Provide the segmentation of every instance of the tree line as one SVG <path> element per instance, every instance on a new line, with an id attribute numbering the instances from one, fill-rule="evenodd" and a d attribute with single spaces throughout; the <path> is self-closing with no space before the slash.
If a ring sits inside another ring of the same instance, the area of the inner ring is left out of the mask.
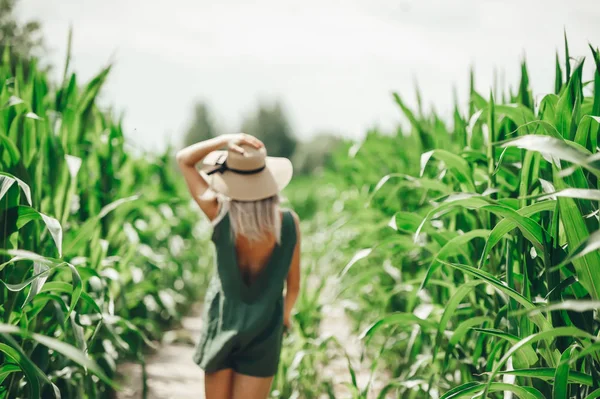
<path id="1" fill-rule="evenodd" d="M 329 155 L 342 140 L 337 135 L 329 133 L 321 133 L 317 134 L 307 141 L 301 141 L 294 133 L 284 108 L 279 101 L 269 103 L 264 102 L 259 104 L 256 109 L 243 120 L 240 126 L 239 131 L 253 135 L 265 143 L 269 155 L 286 157 L 291 159 L 298 174 L 307 174 L 317 171 L 328 161 Z M 216 136 L 223 133 L 215 120 L 211 108 L 204 102 L 197 102 L 192 108 L 192 116 L 183 137 L 183 146 L 187 146 Z"/>

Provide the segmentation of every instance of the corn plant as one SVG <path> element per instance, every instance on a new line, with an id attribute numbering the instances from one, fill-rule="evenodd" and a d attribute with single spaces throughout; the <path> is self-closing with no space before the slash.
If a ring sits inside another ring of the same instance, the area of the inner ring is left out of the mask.
<path id="1" fill-rule="evenodd" d="M 54 85 L 32 60 L 29 64 L 14 62 L 7 48 L 0 67 L 0 397 L 63 397 L 98 398 L 107 396 L 116 385 L 114 381 L 117 361 L 131 357 L 143 364 L 144 351 L 155 344 L 166 324 L 176 322 L 187 305 L 201 294 L 209 261 L 208 225 L 198 217 L 173 170 L 169 151 L 163 156 L 145 154 L 126 142 L 119 119 L 96 104 L 96 99 L 110 72 L 110 67 L 105 68 L 87 84 L 81 86 L 75 73 L 69 73 L 68 56 L 62 83 Z"/>
<path id="2" fill-rule="evenodd" d="M 600 396 L 600 322 L 597 312 L 600 307 L 600 240 L 598 206 L 600 200 L 598 142 L 600 126 L 600 58 L 598 50 L 590 46 L 595 71 L 592 81 L 585 81 L 583 71 L 584 59 L 571 58 L 565 37 L 565 61 L 561 64 L 557 54 L 555 91 L 536 101 L 531 93 L 526 62 L 522 63 L 521 78 L 517 91 L 478 94 L 472 73 L 468 108 L 456 105 L 451 128 L 434 112 L 412 111 L 397 93 L 394 98 L 411 127 L 392 136 L 370 132 L 361 143 L 336 154 L 327 182 L 355 194 L 341 204 L 357 222 L 353 226 L 364 233 L 353 238 L 354 255 L 346 254 L 345 289 L 357 305 L 354 314 L 368 350 L 378 352 L 395 377 L 379 395 L 383 398 L 395 392 L 401 398 L 423 398 L 502 397 L 507 392 L 521 398 L 592 398 Z M 369 212 L 370 223 L 364 223 L 364 213 Z"/>

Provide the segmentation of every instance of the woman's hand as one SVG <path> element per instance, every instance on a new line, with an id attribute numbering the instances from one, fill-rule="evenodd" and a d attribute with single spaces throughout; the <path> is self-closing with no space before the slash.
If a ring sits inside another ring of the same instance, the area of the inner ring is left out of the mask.
<path id="1" fill-rule="evenodd" d="M 260 140 L 253 136 L 243 133 L 233 134 L 231 138 L 229 139 L 228 144 L 228 148 L 232 150 L 241 154 L 245 154 L 245 150 L 242 147 L 242 145 L 248 145 L 258 149 L 259 149 L 265 146 Z"/>

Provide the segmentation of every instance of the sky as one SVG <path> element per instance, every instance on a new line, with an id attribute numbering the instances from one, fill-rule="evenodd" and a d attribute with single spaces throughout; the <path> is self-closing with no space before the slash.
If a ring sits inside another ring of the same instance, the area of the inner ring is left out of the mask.
<path id="1" fill-rule="evenodd" d="M 244 118 L 253 112 L 260 102 L 281 101 L 297 138 L 307 139 L 319 132 L 331 132 L 360 140 L 368 129 L 376 127 L 388 132 L 404 121 L 390 93 L 397 92 L 410 104 L 415 104 L 415 84 L 419 85 L 425 105 L 449 116 L 455 87 L 461 102 L 467 100 L 469 67 L 475 68 L 476 87 L 486 96 L 493 85 L 495 69 L 501 85 L 516 87 L 520 74 L 520 62 L 526 57 L 534 94 L 540 95 L 553 90 L 555 53 L 558 49 L 563 60 L 563 29 L 567 30 L 572 56 L 588 56 L 586 74 L 591 77 L 592 67 L 588 42 L 600 47 L 600 0 L 257 0 L 251 1 L 231 0 L 20 0 L 18 18 L 41 20 L 48 50 L 47 61 L 53 65 L 56 79 L 64 67 L 69 26 L 73 26 L 72 70 L 76 71 L 80 82 L 89 80 L 105 65 L 112 63 L 113 67 L 99 103 L 124 113 L 125 132 L 130 142 L 146 150 L 161 151 L 170 142 L 178 146 L 191 117 L 195 101 L 206 101 L 223 132 L 237 132 Z"/>

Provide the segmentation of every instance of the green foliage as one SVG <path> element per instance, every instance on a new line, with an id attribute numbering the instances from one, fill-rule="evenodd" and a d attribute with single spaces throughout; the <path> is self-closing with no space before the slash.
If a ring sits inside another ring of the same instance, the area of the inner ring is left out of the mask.
<path id="1" fill-rule="evenodd" d="M 29 21 L 22 24 L 17 21 L 15 14 L 15 8 L 18 0 L 0 0 L 0 55 L 5 49 L 9 48 L 14 58 L 23 60 L 27 59 L 41 50 L 43 45 L 43 39 L 41 33 L 41 27 L 38 21 Z M 16 61 L 13 65 L 15 67 Z"/>
<path id="2" fill-rule="evenodd" d="M 364 338 L 366 353 L 379 354 L 393 376 L 379 397 L 395 392 L 401 398 L 441 397 L 445 398 L 474 397 L 502 398 L 505 392 L 513 392 L 517 397 L 550 398 L 596 397 L 600 386 L 599 301 L 600 297 L 599 186 L 597 98 L 600 91 L 599 71 L 595 71 L 590 90 L 584 90 L 583 60 L 571 60 L 566 43 L 566 64 L 556 63 L 555 94 L 549 94 L 535 105 L 531 91 L 526 63 L 522 63 L 519 89 L 504 101 L 497 95 L 482 96 L 471 87 L 468 115 L 463 115 L 456 104 L 453 128 L 440 121 L 437 116 L 412 111 L 397 93 L 393 97 L 410 124 L 410 130 L 393 136 L 370 132 L 361 143 L 337 150 L 317 189 L 305 197 L 311 201 L 311 215 L 344 221 L 349 244 L 340 248 L 337 265 L 343 279 L 339 294 L 354 305 L 348 308 Z M 321 193 L 333 189 L 338 193 L 333 200 Z M 598 52 L 592 47 L 594 64 L 598 65 Z"/>
<path id="3" fill-rule="evenodd" d="M 282 107 L 278 102 L 272 105 L 267 105 L 263 104 L 259 106 L 255 113 L 244 120 L 241 127 L 241 131 L 254 136 L 263 141 L 270 155 L 291 158 L 296 148 L 297 143 L 285 113 Z"/>
<path id="4" fill-rule="evenodd" d="M 309 140 L 299 142 L 293 155 L 292 160 L 294 167 L 294 172 L 296 176 L 301 175 L 307 175 L 319 172 L 329 164 L 331 155 L 337 148 L 343 140 L 342 138 L 332 134 L 322 133 L 313 137 Z"/>
<path id="5" fill-rule="evenodd" d="M 0 68 L 0 314 L 0 398 L 32 397 L 59 397 L 100 398 L 109 396 L 114 383 L 117 362 L 129 358 L 143 363 L 144 352 L 160 338 L 164 327 L 178 321 L 189 304 L 201 295 L 210 262 L 209 227 L 189 199 L 185 188 L 169 166 L 171 159 L 170 148 L 164 155 L 134 154 L 126 145 L 120 122 L 97 108 L 95 101 L 111 69 L 104 69 L 86 85 L 78 84 L 76 75 L 65 73 L 64 83 L 57 87 L 32 63 L 27 64 L 29 74 L 22 74 L 23 65 L 6 50 Z"/>

